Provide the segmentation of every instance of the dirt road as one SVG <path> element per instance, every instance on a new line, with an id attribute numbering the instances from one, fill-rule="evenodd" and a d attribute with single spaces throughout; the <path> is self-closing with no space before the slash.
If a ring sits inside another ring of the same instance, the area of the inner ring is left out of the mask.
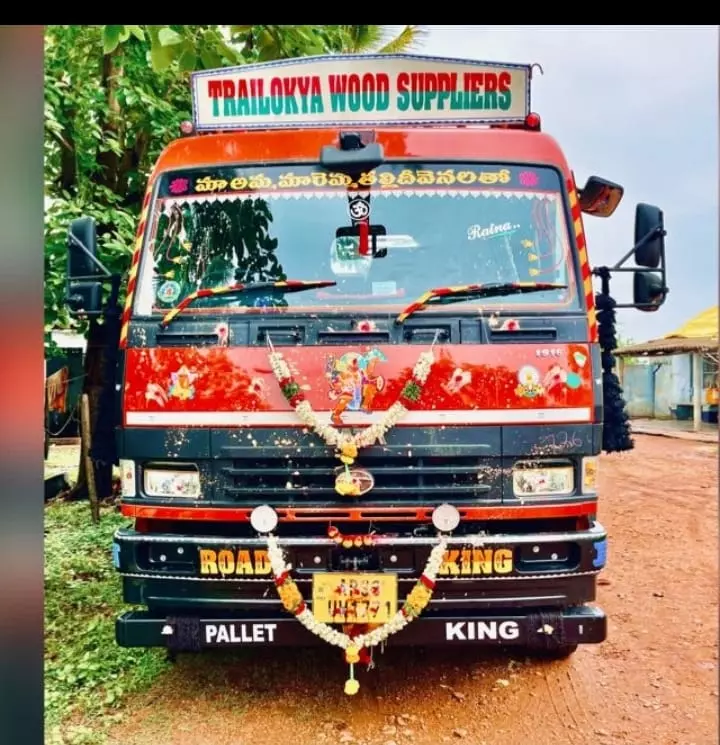
<path id="1" fill-rule="evenodd" d="M 377 745 L 450 742 L 493 745 L 574 745 L 628 743 L 635 745 L 711 745 L 718 740 L 718 515 L 717 452 L 716 445 L 638 435 L 634 452 L 605 458 L 602 467 L 602 507 L 599 513 L 610 534 L 609 563 L 599 587 L 599 603 L 609 615 L 609 638 L 603 645 L 583 647 L 567 662 L 531 663 L 496 657 L 469 658 L 467 652 L 387 650 L 376 670 L 362 676 L 360 693 L 350 699 L 341 692 L 347 670 L 334 651 L 240 653 L 184 658 L 148 694 L 129 704 L 130 714 L 110 738 L 115 745 L 256 745 L 334 743 Z"/>

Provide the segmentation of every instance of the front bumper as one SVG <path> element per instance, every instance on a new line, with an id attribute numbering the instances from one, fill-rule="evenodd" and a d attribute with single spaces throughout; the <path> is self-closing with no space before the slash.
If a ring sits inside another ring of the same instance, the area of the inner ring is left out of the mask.
<path id="1" fill-rule="evenodd" d="M 606 562 L 607 533 L 598 522 L 588 530 L 569 533 L 513 534 L 451 537 L 447 546 L 453 560 L 446 569 L 441 568 L 429 611 L 465 614 L 469 618 L 498 609 L 573 608 L 595 601 L 596 578 Z M 114 564 L 123 578 L 124 598 L 128 604 L 143 606 L 160 615 L 203 614 L 212 619 L 216 613 L 282 615 L 281 604 L 271 578 L 268 565 L 257 553 L 264 554 L 265 541 L 261 538 L 192 537 L 185 535 L 141 534 L 131 530 L 119 530 L 114 537 Z M 361 563 L 354 567 L 354 553 L 340 548 L 327 538 L 280 538 L 287 560 L 293 567 L 293 577 L 306 598 L 310 599 L 313 574 L 348 570 L 390 572 L 397 575 L 400 599 L 404 597 L 424 569 L 434 538 L 383 536 L 372 549 L 357 552 Z M 511 566 L 503 568 L 481 561 L 487 551 L 503 551 L 512 557 Z M 203 574 L 203 550 L 211 560 Z M 232 560 L 223 566 L 221 558 Z"/>
<path id="2" fill-rule="evenodd" d="M 460 615 L 428 612 L 414 621 L 388 641 L 394 646 L 482 645 L 489 646 L 520 646 L 531 649 L 553 649 L 574 644 L 596 644 L 604 641 L 607 633 L 606 615 L 599 608 L 585 606 L 558 611 L 486 613 Z M 116 640 L 121 647 L 166 647 L 174 651 L 195 652 L 214 647 L 299 647 L 323 645 L 323 641 L 308 631 L 295 619 L 287 615 L 256 614 L 239 617 L 224 613 L 167 617 L 161 614 L 142 611 L 124 613 L 116 622 Z"/>

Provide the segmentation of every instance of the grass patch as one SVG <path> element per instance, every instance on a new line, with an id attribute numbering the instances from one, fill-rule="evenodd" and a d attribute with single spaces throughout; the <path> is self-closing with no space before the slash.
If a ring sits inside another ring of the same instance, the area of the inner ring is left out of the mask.
<path id="1" fill-rule="evenodd" d="M 76 482 L 79 463 L 80 453 L 80 447 L 77 445 L 59 445 L 51 444 L 49 449 L 48 458 L 44 463 L 44 475 L 46 479 L 63 472 L 71 483 Z"/>
<path id="2" fill-rule="evenodd" d="M 167 666 L 162 650 L 124 649 L 115 643 L 114 623 L 118 613 L 127 608 L 122 601 L 120 578 L 112 566 L 111 539 L 116 529 L 128 523 L 113 507 L 102 508 L 100 524 L 92 525 L 88 503 L 57 503 L 49 504 L 45 511 L 45 724 L 49 742 L 85 745 L 102 741 L 102 730 L 113 721 L 112 710 L 118 710 L 125 695 L 145 690 Z"/>

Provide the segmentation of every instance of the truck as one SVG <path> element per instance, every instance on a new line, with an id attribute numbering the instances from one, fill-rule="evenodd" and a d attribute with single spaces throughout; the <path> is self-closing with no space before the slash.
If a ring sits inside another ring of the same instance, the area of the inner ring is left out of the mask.
<path id="1" fill-rule="evenodd" d="M 583 216 L 610 217 L 623 199 L 623 186 L 593 175 L 580 188 L 562 150 L 529 106 L 533 66 L 406 55 L 328 55 L 192 73 L 193 118 L 161 153 L 148 180 L 121 307 L 121 278 L 104 269 L 93 220 L 80 217 L 69 226 L 67 302 L 73 313 L 105 318 L 107 376 L 92 448 L 111 448 L 121 475 L 120 511 L 130 521 L 113 536 L 112 555 L 129 609 L 116 620 L 117 644 L 128 647 L 166 647 L 170 656 L 220 647 L 333 645 L 349 669 L 345 692 L 358 692 L 357 669 L 370 668 L 386 645 L 501 647 L 558 660 L 607 637 L 607 615 L 595 604 L 597 580 L 607 561 L 608 534 L 598 518 L 599 454 L 632 447 L 622 393 L 613 365 L 616 309 L 658 310 L 667 296 L 664 216 L 658 206 L 636 204 L 634 243 L 612 267 L 590 265 Z M 609 290 L 615 272 L 632 273 L 632 302 L 616 303 Z"/>

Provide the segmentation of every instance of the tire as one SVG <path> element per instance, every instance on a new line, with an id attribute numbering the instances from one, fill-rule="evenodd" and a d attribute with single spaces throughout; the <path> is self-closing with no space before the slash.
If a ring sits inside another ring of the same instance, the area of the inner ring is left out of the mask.
<path id="1" fill-rule="evenodd" d="M 567 659 L 575 653 L 579 645 L 577 644 L 568 644 L 550 649 L 535 649 L 531 648 L 526 650 L 527 656 L 534 659 L 543 660 L 562 660 Z"/>

